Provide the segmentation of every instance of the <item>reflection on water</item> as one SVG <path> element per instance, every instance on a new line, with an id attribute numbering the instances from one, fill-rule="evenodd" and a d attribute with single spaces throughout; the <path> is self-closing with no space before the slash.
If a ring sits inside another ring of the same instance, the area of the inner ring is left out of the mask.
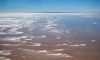
<path id="1" fill-rule="evenodd" d="M 96 60 L 100 59 L 100 47 L 99 49 L 100 43 L 100 32 L 99 34 L 100 28 L 100 14 L 98 13 L 11 13 L 10 17 L 9 14 L 5 13 L 7 14 L 0 15 L 0 60 Z"/>

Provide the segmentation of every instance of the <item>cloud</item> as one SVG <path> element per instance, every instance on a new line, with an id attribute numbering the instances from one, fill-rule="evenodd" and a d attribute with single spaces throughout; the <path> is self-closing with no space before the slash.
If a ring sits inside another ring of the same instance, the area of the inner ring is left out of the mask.
<path id="1" fill-rule="evenodd" d="M 0 55 L 5 55 L 6 56 L 11 55 L 11 50 L 1 50 L 0 53 Z"/>
<path id="2" fill-rule="evenodd" d="M 8 32 L 8 34 L 14 34 L 18 35 L 19 34 L 23 34 L 23 32 L 13 31 L 12 32 Z"/>
<path id="3" fill-rule="evenodd" d="M 3 17 L 1 18 L 0 19 L 0 32 L 1 30 L 0 34 L 17 34 L 15 35 L 19 34 L 23 34 L 25 32 L 23 31 L 19 31 L 19 30 L 24 28 L 29 31 L 35 31 L 37 29 L 43 31 L 45 31 L 51 33 L 58 34 L 62 34 L 66 33 L 70 34 L 71 32 L 68 30 L 65 31 L 64 29 L 60 29 L 58 28 L 59 24 L 57 22 L 63 18 L 62 16 L 96 16 L 99 14 L 91 13 L 0 13 L 0 17 Z M 4 30 L 7 30 L 5 33 Z M 94 24 L 96 24 L 95 22 Z M 9 31 L 8 29 L 9 27 Z M 28 28 L 30 29 L 27 29 Z"/>
<path id="4" fill-rule="evenodd" d="M 0 32 L 0 35 L 6 35 L 8 33 L 2 32 Z"/>
<path id="5" fill-rule="evenodd" d="M 23 17 L 22 16 L 28 17 L 26 16 L 31 16 L 33 14 L 31 13 L 0 13 L 0 17 L 21 17 L 19 16 Z"/>
<path id="6" fill-rule="evenodd" d="M 28 41 L 21 41 L 18 43 L 28 43 Z"/>
<path id="7" fill-rule="evenodd" d="M 48 51 L 46 50 L 41 50 L 36 52 L 43 53 L 48 53 Z"/>
<path id="8" fill-rule="evenodd" d="M 15 42 L 20 42 L 21 40 L 20 39 L 22 38 L 18 37 L 8 37 L 0 39 L 3 41 Z"/>
<path id="9" fill-rule="evenodd" d="M 54 49 L 56 50 L 52 50 L 55 51 L 64 51 L 66 49 Z"/>
<path id="10" fill-rule="evenodd" d="M 49 58 L 62 58 L 60 57 L 66 58 L 73 57 L 67 54 L 61 53 L 56 53 L 46 50 L 37 50 L 25 49 L 19 48 L 25 52 L 30 53 L 32 54 L 30 55 L 34 55 L 40 57 L 38 56 L 42 56 L 42 58 L 46 58 L 44 57 Z"/>
<path id="11" fill-rule="evenodd" d="M 22 44 L 0 44 L 0 45 L 5 46 L 20 46 Z"/>
<path id="12" fill-rule="evenodd" d="M 40 38 L 46 38 L 48 36 L 44 35 L 41 35 Z"/>
<path id="13" fill-rule="evenodd" d="M 10 58 L 2 57 L 0 57 L 0 60 L 12 60 Z"/>
<path id="14" fill-rule="evenodd" d="M 63 37 L 57 36 L 56 39 L 61 39 Z"/>
<path id="15" fill-rule="evenodd" d="M 91 42 L 96 42 L 96 40 L 91 40 Z"/>
<path id="16" fill-rule="evenodd" d="M 75 47 L 81 46 L 77 44 L 73 44 L 75 45 L 69 45 Z"/>
<path id="17" fill-rule="evenodd" d="M 47 55 L 51 56 L 55 56 L 58 57 L 56 56 L 61 57 L 73 57 L 66 54 L 60 53 L 50 53 L 52 54 L 47 54 Z"/>
<path id="18" fill-rule="evenodd" d="M 39 43 L 35 43 L 28 45 L 29 46 L 41 46 L 43 44 Z"/>
<path id="19" fill-rule="evenodd" d="M 26 38 L 29 37 L 24 35 L 20 37 L 24 39 Z"/>
<path id="20" fill-rule="evenodd" d="M 62 44 L 58 44 L 54 46 L 67 46 L 69 44 L 64 43 Z"/>
<path id="21" fill-rule="evenodd" d="M 80 47 L 87 46 L 87 44 L 82 43 L 84 44 L 79 44 L 69 45 L 75 47 Z"/>
<path id="22" fill-rule="evenodd" d="M 24 39 L 27 41 L 31 41 L 33 39 L 26 38 L 28 39 Z"/>
<path id="23" fill-rule="evenodd" d="M 5 17 L 5 18 L 0 19 L 0 30 L 1 32 L 0 33 L 4 33 L 3 32 L 7 34 L 23 34 L 23 32 L 16 31 L 22 27 L 22 24 L 18 24 L 22 21 L 17 20 L 13 20 L 13 18 L 11 18 L 11 20 Z M 2 19 L 6 19 L 7 20 L 2 20 Z M 6 30 L 6 32 L 3 31 Z"/>
<path id="24" fill-rule="evenodd" d="M 87 44 L 80 44 L 80 46 L 87 46 Z"/>

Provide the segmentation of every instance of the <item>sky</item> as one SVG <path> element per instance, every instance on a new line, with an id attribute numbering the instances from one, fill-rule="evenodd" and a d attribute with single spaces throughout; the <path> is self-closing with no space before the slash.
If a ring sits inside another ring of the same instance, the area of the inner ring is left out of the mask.
<path id="1" fill-rule="evenodd" d="M 100 4 L 100 0 L 0 0 L 0 12 L 100 12 L 100 6 L 99 8 Z"/>

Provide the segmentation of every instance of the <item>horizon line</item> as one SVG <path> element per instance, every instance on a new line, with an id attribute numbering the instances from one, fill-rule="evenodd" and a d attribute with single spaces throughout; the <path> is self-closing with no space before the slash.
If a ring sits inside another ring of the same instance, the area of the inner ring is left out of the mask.
<path id="1" fill-rule="evenodd" d="M 100 12 L 0 12 L 1 13 L 100 13 Z"/>

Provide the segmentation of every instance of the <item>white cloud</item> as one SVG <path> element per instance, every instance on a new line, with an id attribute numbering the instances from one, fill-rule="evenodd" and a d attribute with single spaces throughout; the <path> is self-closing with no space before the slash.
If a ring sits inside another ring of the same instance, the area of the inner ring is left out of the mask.
<path id="1" fill-rule="evenodd" d="M 80 46 L 87 46 L 87 44 L 80 44 Z"/>
<path id="2" fill-rule="evenodd" d="M 96 40 L 91 40 L 91 42 L 96 42 Z"/>
<path id="3" fill-rule="evenodd" d="M 69 44 L 64 43 L 62 44 L 58 44 L 54 46 L 67 46 Z"/>
<path id="4" fill-rule="evenodd" d="M 53 56 L 64 57 L 73 57 L 66 54 L 60 53 L 50 53 L 52 54 L 48 54 L 46 55 Z"/>
<path id="5" fill-rule="evenodd" d="M 20 37 L 24 39 L 28 37 L 28 36 L 23 35 L 25 36 L 22 36 Z"/>
<path id="6" fill-rule="evenodd" d="M 3 38 L 0 40 L 5 41 L 16 42 L 20 42 L 21 40 L 20 39 L 22 38 L 18 37 L 5 37 L 7 38 Z"/>
<path id="7" fill-rule="evenodd" d="M 60 34 L 64 33 L 60 30 L 56 29 L 52 29 L 48 31 L 50 32 Z"/>
<path id="8" fill-rule="evenodd" d="M 39 43 L 34 43 L 30 45 L 27 46 L 41 46 L 43 44 Z"/>
<path id="9" fill-rule="evenodd" d="M 27 41 L 31 41 L 33 39 L 26 38 L 28 39 L 24 39 Z"/>
<path id="10" fill-rule="evenodd" d="M 64 51 L 66 49 L 54 49 L 56 50 L 52 50 L 55 51 Z"/>
<path id="11" fill-rule="evenodd" d="M 0 32 L 0 35 L 6 35 L 8 33 L 2 32 Z"/>
<path id="12" fill-rule="evenodd" d="M 48 53 L 48 51 L 46 50 L 41 50 L 36 52 L 43 53 Z"/>
<path id="13" fill-rule="evenodd" d="M 17 17 L 22 16 L 26 16 L 24 17 L 28 16 L 31 16 L 33 14 L 31 13 L 0 13 L 0 17 L 15 17 L 15 16 Z"/>
<path id="14" fill-rule="evenodd" d="M 0 53 L 0 55 L 5 55 L 6 56 L 11 55 L 11 50 L 1 50 Z"/>
<path id="15" fill-rule="evenodd" d="M 65 58 L 73 57 L 67 54 L 61 53 L 56 53 L 45 50 L 40 50 L 36 51 L 38 50 L 25 49 L 19 48 L 22 50 L 26 52 L 31 52 L 34 56 L 34 54 L 39 56 L 42 55 L 44 57 L 54 58 L 58 57 L 56 58 L 63 57 L 67 57 Z"/>
<path id="16" fill-rule="evenodd" d="M 39 38 L 46 38 L 48 36 L 44 35 L 40 35 Z"/>
<path id="17" fill-rule="evenodd" d="M 0 60 L 12 60 L 10 58 L 2 57 L 0 57 Z"/>
<path id="18" fill-rule="evenodd" d="M 77 44 L 73 44 L 75 45 L 69 45 L 75 47 L 81 46 Z"/>
<path id="19" fill-rule="evenodd" d="M 68 30 L 66 30 L 66 33 L 70 34 L 71 32 Z"/>
<path id="20" fill-rule="evenodd" d="M 13 31 L 12 32 L 8 32 L 8 34 L 23 34 L 23 32 Z"/>
<path id="21" fill-rule="evenodd" d="M 85 43 L 81 44 L 77 44 L 71 45 L 69 46 L 78 47 L 87 46 L 87 44 L 83 44 Z"/>
<path id="22" fill-rule="evenodd" d="M 18 20 L 12 20 L 13 18 L 10 20 L 7 18 L 6 17 L 2 19 L 7 19 L 9 20 L 1 20 L 0 18 L 0 30 L 2 33 L 5 29 L 6 30 L 8 31 L 5 33 L 10 34 L 23 34 L 23 32 L 16 31 L 22 27 L 22 24 L 18 24 L 21 22 Z M 9 28 L 8 30 L 6 29 Z"/>
<path id="23" fill-rule="evenodd" d="M 20 44 L 0 44 L 0 45 L 5 46 L 20 46 Z"/>
<path id="24" fill-rule="evenodd" d="M 27 43 L 27 41 L 21 41 L 18 43 Z"/>
<path id="25" fill-rule="evenodd" d="M 59 36 L 57 37 L 55 38 L 57 39 L 61 39 L 61 37 Z"/>

